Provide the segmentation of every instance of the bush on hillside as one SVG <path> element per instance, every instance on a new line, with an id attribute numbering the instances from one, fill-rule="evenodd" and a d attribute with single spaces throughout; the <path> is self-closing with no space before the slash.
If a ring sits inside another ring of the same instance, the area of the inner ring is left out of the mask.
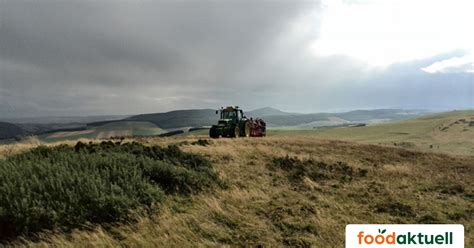
<path id="1" fill-rule="evenodd" d="M 87 223 L 107 223 L 129 219 L 131 210 L 148 209 L 163 200 L 166 194 L 188 194 L 206 189 L 219 181 L 217 175 L 213 172 L 210 162 L 202 156 L 183 152 L 176 145 L 167 148 L 155 147 L 147 147 L 135 142 L 123 144 L 108 142 L 97 144 L 85 144 L 80 142 L 74 147 L 63 145 L 52 147 L 41 146 L 24 153 L 10 157 L 0 162 L 0 239 L 36 232 L 45 229 L 56 229 L 65 230 L 81 226 Z"/>

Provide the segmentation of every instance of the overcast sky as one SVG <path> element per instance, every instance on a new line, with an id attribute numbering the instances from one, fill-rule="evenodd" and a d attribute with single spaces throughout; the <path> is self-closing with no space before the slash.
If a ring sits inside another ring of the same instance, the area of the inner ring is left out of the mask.
<path id="1" fill-rule="evenodd" d="M 133 114 L 193 108 L 216 108 L 222 105 L 238 105 L 248 109 L 270 106 L 288 111 L 303 112 L 338 111 L 365 108 L 404 108 L 445 109 L 474 108 L 474 2 L 453 0 L 439 1 L 410 0 L 310 1 L 113 1 L 52 1 L 0 0 L 0 117 L 67 115 Z"/>

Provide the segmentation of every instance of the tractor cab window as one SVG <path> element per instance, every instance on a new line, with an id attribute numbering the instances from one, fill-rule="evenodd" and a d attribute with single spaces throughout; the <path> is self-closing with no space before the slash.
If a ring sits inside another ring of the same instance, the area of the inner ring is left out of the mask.
<path id="1" fill-rule="evenodd" d="M 223 119 L 236 119 L 237 117 L 236 112 L 234 111 L 224 111 L 223 114 Z"/>

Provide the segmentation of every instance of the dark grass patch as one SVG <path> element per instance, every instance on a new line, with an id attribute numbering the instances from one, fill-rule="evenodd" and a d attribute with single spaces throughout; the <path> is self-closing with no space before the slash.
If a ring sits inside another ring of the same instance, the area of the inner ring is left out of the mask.
<path id="1" fill-rule="evenodd" d="M 474 212 L 474 210 L 470 209 L 467 209 L 469 210 L 454 212 L 455 213 L 450 213 L 447 215 L 448 219 L 452 220 L 453 221 L 468 220 L 472 220 Z"/>
<path id="2" fill-rule="evenodd" d="M 438 217 L 437 213 L 428 213 L 423 215 L 418 218 L 417 219 L 417 223 L 424 224 L 434 224 L 441 223 L 444 221 L 441 221 Z"/>
<path id="3" fill-rule="evenodd" d="M 206 139 L 199 139 L 191 142 L 187 141 L 183 141 L 176 144 L 177 146 L 190 145 L 207 146 L 212 144 L 212 142 Z"/>
<path id="4" fill-rule="evenodd" d="M 315 181 L 337 180 L 341 182 L 349 182 L 358 177 L 366 177 L 369 171 L 365 169 L 356 169 L 343 162 L 338 162 L 330 164 L 320 161 L 313 160 L 311 159 L 301 160 L 295 157 L 287 156 L 283 157 L 278 157 L 273 159 L 271 165 L 272 168 L 279 168 L 286 172 L 290 181 L 299 182 L 305 177 L 307 177 Z"/>
<path id="5" fill-rule="evenodd" d="M 284 238 L 283 243 L 285 246 L 290 247 L 312 247 L 314 246 L 314 242 L 310 239 L 305 237 L 300 237 L 296 238 Z"/>
<path id="6" fill-rule="evenodd" d="M 191 146 L 192 145 L 207 146 L 211 144 L 211 142 L 209 140 L 205 139 L 199 139 L 196 141 L 191 142 Z"/>
<path id="7" fill-rule="evenodd" d="M 233 230 L 237 229 L 239 225 L 239 221 L 228 216 L 223 213 L 217 212 L 213 214 L 213 219 L 215 220 L 222 225 L 232 230 Z"/>
<path id="8" fill-rule="evenodd" d="M 393 216 L 406 217 L 415 217 L 416 215 L 412 207 L 408 205 L 398 202 L 383 202 L 385 203 L 380 203 L 375 206 L 375 211 L 379 213 L 387 213 Z"/>
<path id="9" fill-rule="evenodd" d="M 405 148 L 411 148 L 415 147 L 415 144 L 410 142 L 400 142 L 398 143 L 394 143 L 394 146 L 397 146 Z"/>
<path id="10" fill-rule="evenodd" d="M 474 199 L 474 195 L 472 189 L 469 188 L 462 184 L 455 182 L 442 182 L 444 183 L 439 183 L 436 185 L 424 188 L 422 191 L 427 192 L 435 192 L 441 196 L 439 197 L 446 197 L 453 196 L 462 197 L 466 199 L 471 201 Z"/>
<path id="11" fill-rule="evenodd" d="M 68 230 L 92 223 L 98 224 L 129 220 L 132 212 L 144 210 L 153 210 L 155 206 L 162 202 L 167 194 L 186 195 L 199 192 L 220 184 L 217 174 L 212 169 L 210 162 L 202 156 L 183 152 L 176 146 L 170 146 L 166 148 L 156 147 L 147 147 L 139 143 L 114 143 L 109 141 L 98 144 L 85 144 L 80 142 L 74 147 L 63 145 L 52 147 L 41 146 L 24 153 L 0 161 L 0 241 L 24 234 L 32 234 L 42 230 Z"/>
<path id="12" fill-rule="evenodd" d="M 452 184 L 447 183 L 443 183 L 436 186 L 431 189 L 432 191 L 436 191 L 442 194 L 453 195 L 457 195 L 462 194 L 465 192 L 465 188 L 463 185 L 450 183 Z"/>

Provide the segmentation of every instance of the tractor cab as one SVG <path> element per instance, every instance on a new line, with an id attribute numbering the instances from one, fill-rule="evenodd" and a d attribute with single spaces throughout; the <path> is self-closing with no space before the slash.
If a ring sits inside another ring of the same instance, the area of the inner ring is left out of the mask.
<path id="1" fill-rule="evenodd" d="M 236 106 L 237 107 L 230 107 L 222 108 L 216 112 L 217 115 L 220 111 L 220 120 L 218 121 L 221 121 L 237 123 L 243 118 L 244 118 L 243 111 Z"/>

